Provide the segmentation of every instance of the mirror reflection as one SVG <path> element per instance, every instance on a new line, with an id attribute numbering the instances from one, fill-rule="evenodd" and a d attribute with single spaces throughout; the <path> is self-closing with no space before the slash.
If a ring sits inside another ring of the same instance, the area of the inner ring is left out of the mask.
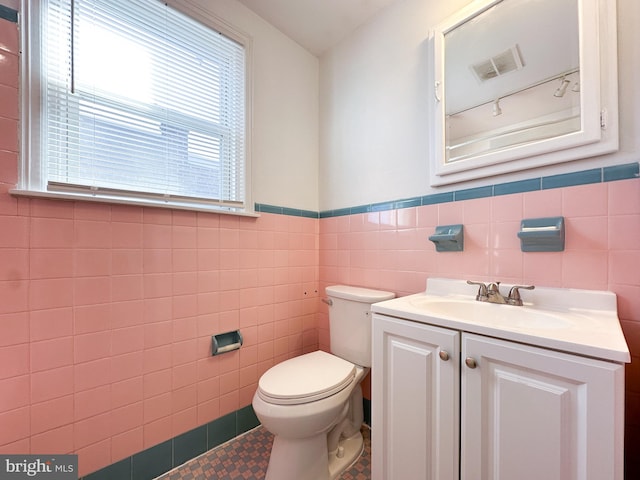
<path id="1" fill-rule="evenodd" d="M 502 0 L 444 35 L 445 81 L 445 161 L 449 163 L 510 147 L 563 135 L 581 130 L 578 0 Z"/>

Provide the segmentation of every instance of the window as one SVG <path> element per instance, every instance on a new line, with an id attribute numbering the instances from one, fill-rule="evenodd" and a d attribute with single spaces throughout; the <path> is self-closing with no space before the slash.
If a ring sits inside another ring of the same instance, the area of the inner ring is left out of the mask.
<path id="1" fill-rule="evenodd" d="M 241 213 L 248 210 L 246 124 L 245 47 L 242 41 L 218 32 L 156 0 L 47 0 L 28 7 L 29 67 L 26 89 L 29 115 L 20 181 L 16 193 L 35 194 L 187 208 L 222 210 Z"/>

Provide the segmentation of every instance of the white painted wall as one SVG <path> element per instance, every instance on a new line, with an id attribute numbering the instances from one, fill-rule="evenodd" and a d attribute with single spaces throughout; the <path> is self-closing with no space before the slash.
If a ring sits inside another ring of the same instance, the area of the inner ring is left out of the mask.
<path id="1" fill-rule="evenodd" d="M 427 40 L 429 30 L 470 0 L 400 0 L 321 58 L 320 70 L 320 210 L 327 210 L 401 199 L 477 186 L 640 161 L 640 92 L 637 88 L 640 65 L 640 32 L 637 27 L 640 22 L 640 3 L 636 0 L 618 0 L 618 35 L 620 111 L 620 150 L 613 154 L 512 174 L 437 188 L 429 187 L 427 149 L 427 136 L 431 123 L 426 113 L 428 97 L 427 79 Z"/>
<path id="2" fill-rule="evenodd" d="M 319 59 L 235 0 L 188 0 L 188 2 L 208 11 L 249 35 L 253 41 L 253 105 L 252 168 L 253 202 L 314 211 L 319 209 L 318 177 L 319 123 L 318 99 Z"/>

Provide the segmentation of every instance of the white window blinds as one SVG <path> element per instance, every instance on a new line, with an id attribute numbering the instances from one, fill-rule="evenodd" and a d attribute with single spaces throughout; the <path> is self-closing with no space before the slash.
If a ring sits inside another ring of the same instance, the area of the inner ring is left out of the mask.
<path id="1" fill-rule="evenodd" d="M 43 11 L 42 58 L 41 68 L 45 78 L 42 88 L 44 115 L 40 137 L 41 171 L 47 191 L 97 196 L 108 199 L 143 199 L 180 205 L 207 205 L 232 210 L 245 208 L 245 53 L 242 45 L 156 0 L 48 0 Z"/>

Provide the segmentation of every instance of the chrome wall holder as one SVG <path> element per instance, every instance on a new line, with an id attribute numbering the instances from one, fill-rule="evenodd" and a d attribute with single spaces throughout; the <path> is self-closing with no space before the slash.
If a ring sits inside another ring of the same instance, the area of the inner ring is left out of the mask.
<path id="1" fill-rule="evenodd" d="M 239 330 L 237 330 L 212 336 L 212 355 L 214 356 L 225 353 L 240 349 L 243 343 L 243 339 Z"/>

